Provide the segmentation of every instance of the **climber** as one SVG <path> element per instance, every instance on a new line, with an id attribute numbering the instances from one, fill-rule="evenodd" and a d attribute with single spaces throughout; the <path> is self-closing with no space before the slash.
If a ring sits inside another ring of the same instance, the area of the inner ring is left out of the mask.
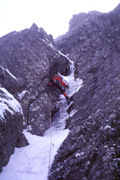
<path id="1" fill-rule="evenodd" d="M 70 99 L 65 92 L 66 88 L 68 89 L 69 87 L 63 80 L 63 78 L 59 75 L 55 75 L 50 81 L 49 85 L 55 87 L 60 90 L 61 94 L 63 94 L 65 97 L 68 103 L 70 102 Z"/>

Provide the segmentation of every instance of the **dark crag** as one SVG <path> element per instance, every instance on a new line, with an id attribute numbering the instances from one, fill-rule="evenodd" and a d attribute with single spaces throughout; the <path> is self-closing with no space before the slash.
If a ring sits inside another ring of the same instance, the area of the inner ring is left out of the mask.
<path id="1" fill-rule="evenodd" d="M 95 12 L 86 14 L 79 14 L 78 16 L 74 16 L 70 23 L 70 31 L 56 41 L 56 45 L 64 54 L 69 54 L 69 58 L 75 62 L 76 72 L 76 77 L 79 77 L 83 79 L 84 86 L 79 91 L 73 98 L 73 109 L 77 110 L 77 113 L 68 121 L 67 127 L 71 129 L 69 135 L 59 150 L 51 169 L 49 180 L 57 179 L 64 180 L 96 180 L 101 179 L 108 180 L 112 179 L 113 180 L 120 179 L 120 103 L 120 15 L 120 4 L 115 10 L 109 13 L 97 13 Z"/>
<path id="2" fill-rule="evenodd" d="M 4 113 L 4 120 L 0 113 L 0 172 L 2 167 L 6 165 L 10 156 L 14 151 L 15 146 L 21 146 L 26 145 L 25 139 L 22 135 L 23 128 L 28 128 L 29 126 L 29 131 L 33 134 L 40 135 L 42 136 L 44 134 L 45 130 L 49 128 L 49 123 L 50 109 L 53 115 L 59 108 L 56 102 L 59 98 L 53 92 L 50 98 L 50 89 L 48 88 L 48 84 L 51 77 L 57 73 L 58 71 L 62 74 L 67 75 L 70 73 L 70 63 L 68 59 L 57 51 L 53 46 L 53 40 L 52 36 L 47 34 L 42 28 L 38 28 L 34 23 L 31 28 L 18 32 L 13 32 L 4 36 L 0 40 L 0 87 L 4 88 L 18 100 L 22 107 L 23 115 L 19 115 L 13 108 L 13 114 L 8 113 L 7 109 L 12 109 L 12 105 L 8 104 L 7 94 L 5 94 L 5 98 L 3 100 L 0 92 L 0 104 Z M 52 101 L 52 108 L 51 105 L 51 99 Z"/>

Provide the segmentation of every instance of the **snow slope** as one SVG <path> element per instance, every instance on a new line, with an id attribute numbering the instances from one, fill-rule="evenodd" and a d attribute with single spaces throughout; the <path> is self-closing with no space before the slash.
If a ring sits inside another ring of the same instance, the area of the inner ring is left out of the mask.
<path id="1" fill-rule="evenodd" d="M 66 120 L 68 117 L 73 115 L 77 111 L 73 110 L 69 115 L 67 112 L 68 105 L 63 95 L 61 95 L 60 98 L 61 99 L 60 104 L 60 110 L 55 116 L 55 120 L 52 124 L 51 128 L 46 131 L 43 137 L 33 135 L 25 131 L 24 132 L 25 135 L 29 142 L 29 145 L 25 147 L 19 148 L 15 148 L 15 152 L 14 153 L 11 157 L 9 162 L 7 166 L 3 168 L 3 172 L 0 175 L 0 180 L 47 180 L 47 178 L 50 166 L 51 165 L 58 150 L 60 146 L 67 136 L 69 132 L 69 130 L 65 128 Z M 70 97 L 80 89 L 82 82 L 82 80 L 78 79 L 74 80 L 74 71 L 73 73 L 74 64 L 72 64 L 71 69 L 72 72 L 71 75 L 66 77 L 64 75 L 63 77 L 69 84 L 69 88 L 67 91 L 67 93 Z"/>

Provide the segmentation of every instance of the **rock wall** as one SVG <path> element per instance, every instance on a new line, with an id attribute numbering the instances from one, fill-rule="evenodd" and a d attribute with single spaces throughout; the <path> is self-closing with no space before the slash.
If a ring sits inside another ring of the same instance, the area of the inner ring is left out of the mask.
<path id="1" fill-rule="evenodd" d="M 108 180 L 112 179 L 113 180 L 120 179 L 120 104 L 120 89 L 119 91 L 120 83 L 120 29 L 120 5 L 113 11 L 105 14 L 96 14 L 88 19 L 89 14 L 85 17 L 83 22 L 76 25 L 76 28 L 70 28 L 70 31 L 56 41 L 56 46 L 64 53 L 69 55 L 69 58 L 75 62 L 76 70 L 76 77 L 83 79 L 83 86 L 73 98 L 73 104 L 71 108 L 76 110 L 76 114 L 68 120 L 67 127 L 71 129 L 69 135 L 59 150 L 51 169 L 49 180 L 57 179 L 85 180 L 96 180 L 101 179 Z M 80 17 L 78 17 L 77 24 L 78 22 Z"/>
<path id="2" fill-rule="evenodd" d="M 2 169 L 2 166 L 5 166 L 7 163 L 11 154 L 14 152 L 14 148 L 17 146 L 20 146 L 20 143 L 22 146 L 26 145 L 25 139 L 23 135 L 22 136 L 23 124 L 23 114 L 22 109 L 20 105 L 12 95 L 5 89 L 1 87 L 0 88 L 0 173 Z M 21 141 L 22 139 L 22 143 Z"/>
<path id="3" fill-rule="evenodd" d="M 59 71 L 60 73 L 65 75 L 69 74 L 70 70 L 69 65 L 70 64 L 67 58 L 61 54 L 54 48 L 52 43 L 53 41 L 52 37 L 46 34 L 42 28 L 39 29 L 34 23 L 30 29 L 26 29 L 22 31 L 18 32 L 13 32 L 1 38 L 0 45 L 0 61 L 1 69 L 0 82 L 8 91 L 14 95 L 16 99 L 20 102 L 22 106 L 25 119 L 25 124 L 31 126 L 31 132 L 38 135 L 43 135 L 44 131 L 49 127 L 49 116 L 48 116 L 50 109 L 50 95 L 49 97 L 50 92 L 47 86 L 49 81 L 51 77 Z M 53 111 L 54 114 L 54 108 Z M 54 106 L 54 101 L 53 104 Z"/>
<path id="4" fill-rule="evenodd" d="M 20 134 L 22 134 L 23 128 L 27 128 L 32 133 L 38 135 L 44 135 L 45 130 L 49 128 L 49 124 L 50 112 L 52 109 L 52 116 L 59 108 L 56 102 L 58 100 L 58 96 L 53 91 L 52 93 L 48 85 L 51 78 L 58 72 L 64 75 L 68 75 L 70 72 L 70 63 L 68 59 L 64 55 L 54 48 L 53 44 L 53 40 L 52 36 L 47 34 L 42 28 L 38 28 L 34 23 L 31 28 L 18 32 L 13 32 L 6 35 L 0 38 L 0 81 L 1 87 L 4 87 L 9 93 L 13 95 L 16 100 L 20 103 L 22 107 L 23 115 L 16 113 L 11 115 L 5 111 L 5 115 L 6 123 L 0 121 L 1 124 L 0 129 L 0 134 L 2 134 L 0 144 L 0 163 L 0 172 L 1 170 L 1 166 L 5 166 L 8 161 L 10 156 L 14 151 L 15 146 L 22 146 L 26 144 L 23 135 L 20 142 L 18 138 Z M 9 108 L 9 103 L 7 108 L 12 109 L 13 107 L 13 103 Z M 2 105 L 1 109 L 4 111 L 4 107 Z M 7 96 L 6 101 L 7 103 Z"/>

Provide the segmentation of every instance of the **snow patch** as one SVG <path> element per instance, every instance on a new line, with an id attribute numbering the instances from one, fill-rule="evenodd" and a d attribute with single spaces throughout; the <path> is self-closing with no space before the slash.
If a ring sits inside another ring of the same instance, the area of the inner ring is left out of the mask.
<path id="1" fill-rule="evenodd" d="M 51 145 L 50 138 L 49 134 L 42 137 L 34 135 L 29 134 L 31 133 L 25 132 L 24 133 L 29 143 L 29 145 L 25 147 L 21 148 L 16 148 L 15 151 L 14 155 L 12 155 L 9 162 L 7 166 L 3 168 L 3 172 L 0 175 L 0 180 L 11 180 L 9 179 L 16 180 L 41 180 L 47 180 L 48 171 L 49 159 L 50 155 L 51 157 L 50 165 L 51 165 L 54 159 L 54 157 L 57 152 L 57 151 L 64 140 L 67 136 L 69 132 L 69 130 L 68 129 L 61 131 L 57 132 L 57 134 L 54 133 L 54 136 L 52 136 L 52 146 L 51 155 L 50 152 L 50 147 Z"/>
<path id="2" fill-rule="evenodd" d="M 6 70 L 6 71 L 11 77 L 17 81 L 19 80 L 7 69 Z"/>
<path id="3" fill-rule="evenodd" d="M 105 130 L 111 129 L 111 126 L 107 125 L 102 129 Z"/>
<path id="4" fill-rule="evenodd" d="M 12 114 L 16 113 L 14 112 L 20 112 L 18 113 L 23 114 L 23 112 L 21 106 L 17 100 L 4 88 L 0 87 L 0 92 L 1 90 L 4 94 L 4 96 L 2 97 L 0 97 L 0 116 L 3 120 L 4 119 L 4 115 L 6 110 L 10 112 Z"/>
<path id="5" fill-rule="evenodd" d="M 75 157 L 78 158 L 84 155 L 84 152 L 80 152 L 82 153 L 77 153 L 76 152 Z"/>
<path id="6" fill-rule="evenodd" d="M 75 109 L 70 112 L 70 117 L 74 117 L 72 116 L 79 110 L 75 110 Z"/>
<path id="7" fill-rule="evenodd" d="M 18 95 L 19 100 L 21 100 L 24 96 L 27 91 L 28 90 L 25 90 L 20 93 Z"/>
<path id="8" fill-rule="evenodd" d="M 64 79 L 68 82 L 69 86 L 69 88 L 66 92 L 69 96 L 70 97 L 71 97 L 80 90 L 80 89 L 83 85 L 83 80 L 78 78 L 76 79 L 75 80 L 74 67 L 74 63 L 71 61 L 70 60 L 71 66 L 71 74 L 69 76 L 65 76 L 61 75 L 63 78 Z"/>
<path id="9" fill-rule="evenodd" d="M 2 70 L 6 70 L 3 68 L 4 67 L 0 65 L 0 67 Z"/>
<path id="10" fill-rule="evenodd" d="M 75 156 L 77 158 L 81 156 L 80 153 L 76 153 Z"/>

